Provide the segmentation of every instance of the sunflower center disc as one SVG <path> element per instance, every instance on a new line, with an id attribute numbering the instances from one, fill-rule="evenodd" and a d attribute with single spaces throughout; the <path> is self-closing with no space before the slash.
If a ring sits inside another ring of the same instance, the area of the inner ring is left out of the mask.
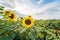
<path id="1" fill-rule="evenodd" d="M 25 22 L 25 24 L 30 25 L 31 24 L 31 20 L 27 19 Z"/>
<path id="2" fill-rule="evenodd" d="M 12 20 L 14 17 L 14 15 L 12 13 L 11 16 L 9 16 Z"/>
<path id="3" fill-rule="evenodd" d="M 8 13 L 10 12 L 6 12 L 6 16 Z"/>

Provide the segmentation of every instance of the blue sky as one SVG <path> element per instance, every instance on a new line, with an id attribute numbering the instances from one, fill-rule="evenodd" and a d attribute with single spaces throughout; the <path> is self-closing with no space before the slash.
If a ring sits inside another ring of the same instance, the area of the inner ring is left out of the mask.
<path id="1" fill-rule="evenodd" d="M 0 3 L 1 5 L 5 6 L 5 9 L 9 9 L 16 12 L 16 13 L 18 17 L 21 16 L 26 16 L 30 15 L 35 19 L 39 19 L 37 20 L 42 19 L 60 19 L 60 0 L 1 0 Z"/>

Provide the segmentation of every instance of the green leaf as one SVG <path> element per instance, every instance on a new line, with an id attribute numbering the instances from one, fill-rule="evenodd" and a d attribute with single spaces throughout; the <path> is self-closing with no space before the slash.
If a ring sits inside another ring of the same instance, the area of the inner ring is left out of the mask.
<path id="1" fill-rule="evenodd" d="M 5 30 L 0 29 L 0 34 L 2 34 Z"/>
<path id="2" fill-rule="evenodd" d="M 11 31 L 9 34 L 6 34 L 0 37 L 0 40 L 13 40 L 15 36 L 15 33 Z"/>
<path id="3" fill-rule="evenodd" d="M 29 35 L 28 35 L 31 40 L 36 40 L 36 33 L 32 30 L 34 29 L 30 29 Z"/>
<path id="4" fill-rule="evenodd" d="M 15 34 L 12 30 L 9 34 L 9 38 L 12 39 L 14 39 L 15 35 Z"/>

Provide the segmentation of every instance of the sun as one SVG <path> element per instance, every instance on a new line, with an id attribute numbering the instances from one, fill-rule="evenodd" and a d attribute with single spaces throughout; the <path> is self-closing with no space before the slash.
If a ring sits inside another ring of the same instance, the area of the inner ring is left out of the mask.
<path id="1" fill-rule="evenodd" d="M 31 16 L 27 16 L 29 17 L 24 18 L 22 22 L 22 25 L 26 28 L 31 28 L 33 26 L 34 22 L 34 21 Z"/>

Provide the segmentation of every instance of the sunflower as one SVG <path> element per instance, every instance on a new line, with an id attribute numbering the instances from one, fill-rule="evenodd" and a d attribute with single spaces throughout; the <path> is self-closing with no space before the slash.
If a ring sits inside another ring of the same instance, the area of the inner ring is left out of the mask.
<path id="1" fill-rule="evenodd" d="M 3 13 L 5 15 L 7 15 L 12 11 L 8 10 L 4 10 Z"/>
<path id="2" fill-rule="evenodd" d="M 16 19 L 16 14 L 14 12 L 10 12 L 10 13 L 7 17 L 8 20 L 13 21 Z"/>
<path id="3" fill-rule="evenodd" d="M 33 26 L 34 22 L 34 20 L 30 17 L 32 16 L 27 16 L 29 17 L 24 18 L 22 24 L 25 28 L 29 28 Z"/>

